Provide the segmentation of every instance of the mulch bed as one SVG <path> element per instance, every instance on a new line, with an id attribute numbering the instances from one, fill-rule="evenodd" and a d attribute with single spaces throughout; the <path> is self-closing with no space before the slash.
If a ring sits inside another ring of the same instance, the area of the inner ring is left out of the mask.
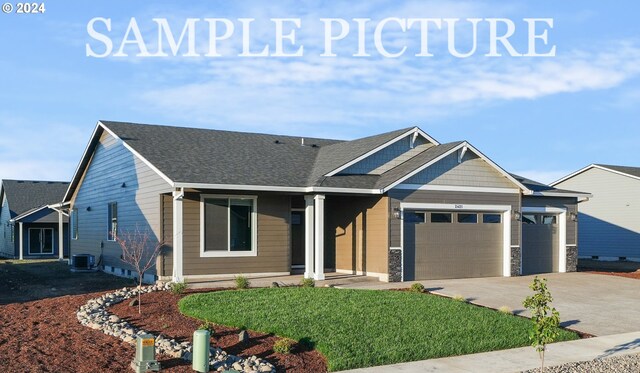
<path id="1" fill-rule="evenodd" d="M 189 291 L 182 295 L 177 295 L 166 292 L 154 292 L 142 295 L 142 315 L 138 314 L 138 309 L 129 305 L 129 300 L 111 307 L 109 311 L 132 324 L 156 335 L 161 334 L 167 337 L 174 338 L 180 342 L 192 340 L 193 333 L 203 322 L 183 315 L 179 312 L 177 303 L 183 296 L 201 291 Z M 273 351 L 273 345 L 279 338 L 272 335 L 249 331 L 249 340 L 244 343 L 238 343 L 238 337 L 239 329 L 216 325 L 214 325 L 215 332 L 212 336 L 211 344 L 221 348 L 228 353 L 243 357 L 256 356 L 265 359 L 275 365 L 279 372 L 327 372 L 326 359 L 317 351 L 313 350 L 309 351 L 298 346 L 290 355 L 278 354 Z M 160 358 L 163 369 L 171 367 L 168 371 L 183 372 L 192 372 L 190 363 L 184 361 L 180 359 Z M 212 289 L 206 291 L 215 291 L 221 289 Z"/>
<path id="2" fill-rule="evenodd" d="M 596 271 L 588 271 L 587 273 L 616 276 L 629 278 L 636 279 L 640 279 L 640 270 L 633 272 L 616 272 Z"/>
<path id="3" fill-rule="evenodd" d="M 22 303 L 16 303 L 0 306 L 0 372 L 131 372 L 129 365 L 135 354 L 134 347 L 116 338 L 80 325 L 75 314 L 78 308 L 89 300 L 105 292 L 57 297 Z M 127 301 L 111 307 L 110 311 L 127 320 L 138 327 L 173 338 L 190 341 L 194 331 L 202 322 L 183 316 L 177 309 L 177 301 L 182 297 L 165 292 L 155 292 L 142 296 L 142 318 L 137 313 L 137 307 L 129 307 Z M 237 329 L 217 326 L 212 342 L 229 353 L 244 356 L 254 355 L 265 358 L 281 371 L 294 372 L 326 372 L 326 361 L 318 351 L 296 351 L 289 355 L 275 354 L 272 349 L 277 337 L 249 331 L 250 339 L 246 345 L 238 345 Z M 165 372 L 192 372 L 190 364 L 180 359 L 158 356 Z"/>

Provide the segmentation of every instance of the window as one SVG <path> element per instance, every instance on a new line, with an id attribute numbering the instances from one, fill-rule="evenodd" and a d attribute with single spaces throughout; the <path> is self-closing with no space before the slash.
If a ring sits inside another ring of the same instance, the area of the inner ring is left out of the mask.
<path id="1" fill-rule="evenodd" d="M 542 224 L 547 225 L 551 225 L 556 224 L 556 216 L 554 215 L 546 215 L 542 216 Z"/>
<path id="2" fill-rule="evenodd" d="M 488 224 L 497 224 L 501 223 L 501 215 L 499 214 L 483 214 L 483 223 Z"/>
<path id="3" fill-rule="evenodd" d="M 424 212 L 408 211 L 409 212 L 405 212 L 404 217 L 405 222 L 412 223 L 425 223 L 426 219 L 426 213 Z"/>
<path id="4" fill-rule="evenodd" d="M 53 229 L 49 228 L 29 228 L 28 233 L 28 246 L 30 255 L 47 254 L 53 254 Z"/>
<path id="5" fill-rule="evenodd" d="M 118 232 L 117 228 L 118 226 L 117 207 L 117 203 L 113 202 L 108 204 L 108 230 L 107 241 L 115 241 L 117 237 Z"/>
<path id="6" fill-rule="evenodd" d="M 77 241 L 78 237 L 78 212 L 77 208 L 73 208 L 70 213 L 71 238 Z"/>
<path id="7" fill-rule="evenodd" d="M 473 224 L 477 223 L 478 221 L 478 215 L 474 213 L 458 213 L 457 215 L 457 219 L 458 223 Z"/>
<path id="8" fill-rule="evenodd" d="M 239 256 L 256 255 L 256 223 L 257 219 L 256 212 L 256 197 L 231 197 L 209 196 L 201 198 L 202 213 L 201 217 L 202 241 L 201 255 L 206 256 Z"/>
<path id="9" fill-rule="evenodd" d="M 452 214 L 450 213 L 431 213 L 431 220 L 429 220 L 433 223 L 451 223 L 452 221 Z"/>
<path id="10" fill-rule="evenodd" d="M 532 214 L 523 214 L 522 216 L 522 220 L 523 224 L 536 224 L 536 215 Z"/>

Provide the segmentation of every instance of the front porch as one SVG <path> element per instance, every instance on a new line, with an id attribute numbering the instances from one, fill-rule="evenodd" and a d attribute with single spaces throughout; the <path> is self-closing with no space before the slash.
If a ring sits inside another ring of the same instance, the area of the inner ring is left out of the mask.
<path id="1" fill-rule="evenodd" d="M 353 275 L 334 272 L 326 272 L 324 280 L 316 281 L 316 287 L 339 287 L 350 286 L 365 287 L 385 284 L 375 277 L 360 275 Z M 270 287 L 275 282 L 281 287 L 292 286 L 299 285 L 304 276 L 303 274 L 297 274 L 278 276 L 265 276 L 248 274 L 244 276 L 251 281 L 251 287 Z M 234 276 L 230 276 L 222 278 L 202 279 L 188 281 L 189 288 L 196 289 L 219 288 L 235 287 Z"/>

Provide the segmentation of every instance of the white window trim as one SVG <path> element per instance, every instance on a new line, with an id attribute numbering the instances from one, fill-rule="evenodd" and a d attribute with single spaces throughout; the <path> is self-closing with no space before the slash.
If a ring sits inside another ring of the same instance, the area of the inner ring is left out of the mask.
<path id="1" fill-rule="evenodd" d="M 257 256 L 257 233 L 258 229 L 257 222 L 257 201 L 258 197 L 254 195 L 229 195 L 207 194 L 200 194 L 200 257 L 248 257 Z M 252 226 L 252 247 L 251 251 L 231 251 L 229 247 L 230 243 L 229 237 L 230 233 L 230 225 L 228 220 L 227 223 L 228 245 L 227 251 L 205 251 L 205 210 L 204 201 L 209 198 L 214 199 L 235 199 L 252 200 L 252 206 L 251 222 Z"/>
<path id="2" fill-rule="evenodd" d="M 54 229 L 52 228 L 29 228 L 28 231 L 29 231 L 28 236 L 28 255 L 53 255 L 55 252 L 55 248 Z M 39 231 L 49 230 L 51 231 L 52 243 L 52 245 L 51 252 L 47 252 L 33 253 L 31 250 L 31 244 L 30 239 L 31 237 L 30 232 L 33 230 L 41 230 Z"/>
<path id="3" fill-rule="evenodd" d="M 118 210 L 118 203 L 116 202 L 110 202 L 108 203 L 107 218 L 107 241 L 111 242 L 115 242 L 117 241 L 118 231 L 117 233 L 118 227 L 118 218 L 117 214 Z M 111 205 L 115 205 L 116 207 L 116 230 L 115 235 L 110 235 L 110 233 L 112 226 L 112 221 L 113 217 L 111 215 Z"/>
<path id="4" fill-rule="evenodd" d="M 78 240 L 79 235 L 78 234 L 79 223 L 78 218 L 78 209 L 74 207 L 70 211 L 69 217 L 70 229 L 70 236 L 72 240 Z M 74 228 L 75 225 L 75 230 Z"/>

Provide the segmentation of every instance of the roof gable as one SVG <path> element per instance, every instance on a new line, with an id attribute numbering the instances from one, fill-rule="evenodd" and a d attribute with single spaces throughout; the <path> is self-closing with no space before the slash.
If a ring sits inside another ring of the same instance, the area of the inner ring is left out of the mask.
<path id="1" fill-rule="evenodd" d="M 640 167 L 621 166 L 600 164 L 592 164 L 583 168 L 560 179 L 551 183 L 550 185 L 554 186 L 574 177 L 579 175 L 585 172 L 595 168 L 626 176 L 636 179 L 640 180 Z"/>
<path id="2" fill-rule="evenodd" d="M 52 181 L 9 180 L 2 180 L 2 195 L 6 196 L 12 218 L 43 206 L 60 202 L 63 198 L 69 184 L 68 182 Z"/>

